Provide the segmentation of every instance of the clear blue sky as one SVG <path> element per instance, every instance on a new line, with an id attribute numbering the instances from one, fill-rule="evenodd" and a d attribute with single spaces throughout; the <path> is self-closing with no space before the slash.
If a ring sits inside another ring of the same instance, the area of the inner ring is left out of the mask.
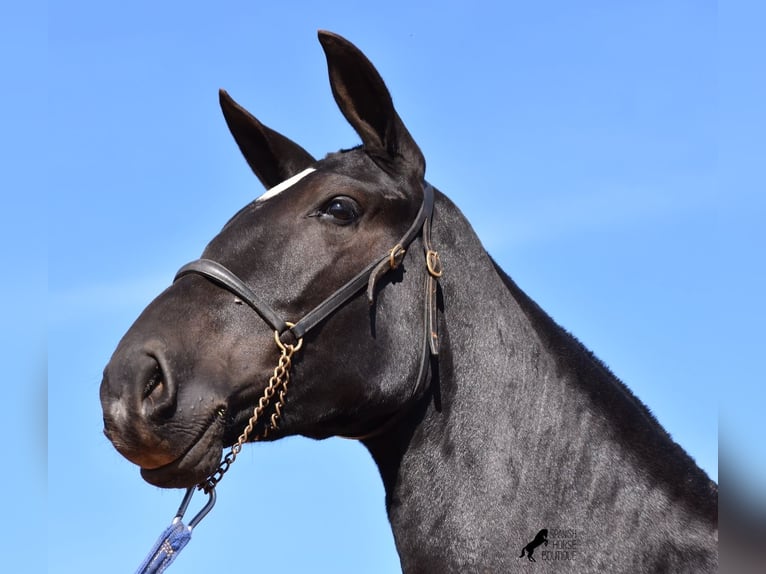
<path id="1" fill-rule="evenodd" d="M 718 415 L 738 468 L 764 472 L 762 451 L 745 419 L 762 424 L 763 387 L 764 187 L 750 179 L 760 157 L 751 145 L 763 137 L 748 109 L 765 94 L 762 79 L 736 83 L 747 68 L 716 51 L 716 38 L 729 24 L 712 1 L 442 2 L 89 2 L 73 0 L 48 7 L 47 57 L 25 49 L 26 44 L 47 45 L 44 35 L 4 23 L 3 52 L 16 84 L 4 94 L 3 118 L 16 137 L 6 176 L 24 217 L 7 218 L 5 246 L 12 263 L 43 252 L 45 234 L 25 222 L 46 207 L 48 216 L 48 566 L 50 572 L 131 572 L 173 515 L 181 494 L 148 486 L 101 434 L 100 373 L 120 337 L 147 303 L 170 282 L 177 267 L 194 258 L 233 213 L 262 191 L 231 140 L 217 106 L 217 89 L 222 86 L 265 123 L 295 139 L 316 156 L 358 143 L 332 100 L 316 29 L 325 28 L 346 35 L 370 57 L 386 80 L 399 111 L 427 157 L 429 180 L 449 195 L 468 216 L 489 251 L 528 294 L 607 363 L 714 479 L 718 477 Z M 336 439 L 322 442 L 293 438 L 275 444 L 248 446 L 219 489 L 219 502 L 170 571 L 397 572 L 398 566 L 376 468 L 361 445 Z M 5 333 L 5 353 L 33 366 L 18 376 L 32 379 L 21 404 L 33 408 L 32 425 L 13 412 L 8 420 L 25 441 L 4 458 L 25 460 L 27 496 L 5 495 L 7 508 L 21 523 L 10 549 L 46 510 L 41 475 L 44 448 L 44 340 L 26 318 L 39 292 L 13 287 L 27 298 L 5 310 L 9 325 L 22 325 Z M 30 555 L 25 569 L 4 551 L 4 571 L 31 571 L 46 564 L 42 551 Z M 36 285 L 45 284 L 45 271 L 34 264 L 25 277 Z M 747 50 L 754 25 L 734 38 Z M 45 68 L 48 97 L 36 71 Z M 29 11 L 25 23 L 46 16 Z M 35 235 L 26 246 L 13 238 Z M 721 105 L 732 122 L 720 122 Z M 745 154 L 728 142 L 745 142 Z M 730 185 L 718 185 L 724 171 Z"/>

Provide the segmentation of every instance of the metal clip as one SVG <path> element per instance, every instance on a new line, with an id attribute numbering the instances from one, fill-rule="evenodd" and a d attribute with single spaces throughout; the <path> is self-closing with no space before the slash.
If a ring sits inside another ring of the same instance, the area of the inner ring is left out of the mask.
<path id="1" fill-rule="evenodd" d="M 208 501 L 198 513 L 192 518 L 187 527 L 189 531 L 193 530 L 196 526 L 212 509 L 216 501 L 216 495 L 214 487 L 207 490 Z M 197 487 L 188 488 L 180 506 L 172 522 L 174 524 L 181 522 L 186 511 L 193 496 L 194 492 Z"/>

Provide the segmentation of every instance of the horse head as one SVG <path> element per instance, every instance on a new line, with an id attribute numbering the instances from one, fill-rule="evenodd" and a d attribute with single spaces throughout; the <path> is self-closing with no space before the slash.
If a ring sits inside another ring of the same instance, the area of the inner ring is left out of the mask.
<path id="1" fill-rule="evenodd" d="M 295 433 L 315 438 L 366 434 L 413 401 L 413 380 L 421 379 L 425 361 L 423 347 L 423 277 L 433 265 L 432 257 L 398 244 L 404 236 L 412 245 L 425 242 L 419 227 L 430 215 L 424 208 L 426 194 L 424 157 L 395 110 L 389 92 L 374 67 L 358 49 L 339 36 L 320 31 L 319 38 L 325 52 L 332 91 L 339 108 L 361 138 L 363 145 L 316 160 L 296 143 L 262 124 L 222 90 L 219 98 L 227 124 L 251 169 L 269 191 L 239 211 L 207 245 L 200 261 L 181 270 L 174 283 L 151 302 L 123 337 L 104 371 L 100 394 L 106 434 L 120 453 L 140 467 L 145 481 L 164 487 L 188 487 L 206 479 L 218 467 L 223 448 L 236 442 L 261 400 L 284 344 L 294 349 L 300 339 L 303 346 L 291 359 L 291 382 L 287 402 L 270 429 L 265 417 L 251 436 L 267 434 L 268 440 Z"/>

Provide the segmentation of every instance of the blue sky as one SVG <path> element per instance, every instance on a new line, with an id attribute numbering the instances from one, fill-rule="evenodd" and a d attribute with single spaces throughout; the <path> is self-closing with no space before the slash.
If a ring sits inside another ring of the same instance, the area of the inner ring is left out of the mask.
<path id="1" fill-rule="evenodd" d="M 401 116 L 427 156 L 427 178 L 451 197 L 468 216 L 488 250 L 529 295 L 608 364 L 712 477 L 717 479 L 719 408 L 723 446 L 741 474 L 765 476 L 763 448 L 750 439 L 763 424 L 762 327 L 764 187 L 756 180 L 760 119 L 749 111 L 764 95 L 764 86 L 736 56 L 716 49 L 717 37 L 731 25 L 713 2 L 390 2 L 384 5 L 354 2 L 186 3 L 72 1 L 48 6 L 48 40 L 37 28 L 9 27 L 2 47 L 17 87 L 4 95 L 3 119 L 17 136 L 7 177 L 23 214 L 47 210 L 48 224 L 23 246 L 10 238 L 31 236 L 25 218 L 9 217 L 5 244 L 14 263 L 27 253 L 48 255 L 47 510 L 43 468 L 44 342 L 27 310 L 43 294 L 26 288 L 23 303 L 7 309 L 6 352 L 32 366 L 18 376 L 33 380 L 21 401 L 33 425 L 11 413 L 9 423 L 31 437 L 20 456 L 31 468 L 27 497 L 9 497 L 10 513 L 31 528 L 36 515 L 47 512 L 49 572 L 132 571 L 172 516 L 181 494 L 149 487 L 101 434 L 100 373 L 120 337 L 147 303 L 169 283 L 177 267 L 194 258 L 233 213 L 262 191 L 231 140 L 217 106 L 217 89 L 222 86 L 265 123 L 295 139 L 316 156 L 358 143 L 333 103 L 315 30 L 322 27 L 346 35 L 370 57 L 386 80 Z M 398 567 L 376 468 L 361 445 L 337 439 L 317 443 L 296 437 L 275 444 L 248 446 L 219 489 L 219 502 L 173 567 L 176 572 L 207 572 L 225 560 L 229 571 L 279 568 L 286 572 L 395 572 Z M 745 22 L 731 49 L 749 49 L 754 26 Z M 35 266 L 24 276 L 37 286 L 45 283 L 45 271 Z M 18 48 L 22 44 L 48 45 L 47 55 Z M 23 22 L 46 17 L 33 3 Z M 40 86 L 37 65 L 47 70 L 47 85 Z M 44 567 L 44 555 L 30 557 Z"/>

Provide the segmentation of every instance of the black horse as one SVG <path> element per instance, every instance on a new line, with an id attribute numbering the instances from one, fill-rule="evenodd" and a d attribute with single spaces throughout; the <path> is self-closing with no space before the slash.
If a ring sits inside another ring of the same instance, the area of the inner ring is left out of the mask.
<path id="1" fill-rule="evenodd" d="M 317 160 L 297 144 L 260 123 L 222 91 L 220 101 L 226 121 L 247 162 L 269 192 L 238 212 L 204 250 L 203 258 L 183 268 L 175 281 L 146 308 L 119 344 L 104 373 L 101 394 L 106 434 L 122 454 L 139 466 L 146 481 L 164 487 L 183 487 L 220 480 L 219 462 L 225 446 L 258 438 L 269 440 L 297 434 L 319 439 L 336 435 L 360 438 L 378 464 L 386 492 L 386 505 L 404 572 L 507 572 L 516 562 L 516 542 L 541 523 L 575 527 L 588 550 L 578 554 L 577 572 L 714 572 L 717 568 L 717 487 L 660 425 L 641 402 L 602 363 L 536 305 L 489 257 L 468 222 L 447 198 L 424 181 L 425 158 L 395 110 L 387 88 L 374 67 L 356 47 L 335 34 L 320 32 L 334 98 L 363 144 Z"/>
<path id="2" fill-rule="evenodd" d="M 541 529 L 534 538 L 533 540 L 523 547 L 519 558 L 525 557 L 525 552 L 529 561 L 537 562 L 536 561 L 533 556 L 535 549 L 541 545 L 548 546 L 548 529 Z"/>

